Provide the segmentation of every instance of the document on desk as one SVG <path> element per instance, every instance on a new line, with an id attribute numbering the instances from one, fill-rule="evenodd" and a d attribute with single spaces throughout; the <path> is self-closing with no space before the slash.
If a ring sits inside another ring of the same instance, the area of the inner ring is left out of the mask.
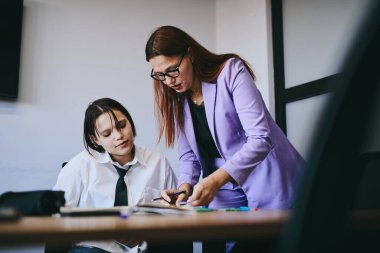
<path id="1" fill-rule="evenodd" d="M 142 214 L 146 213 L 166 215 L 193 215 L 197 213 L 192 207 L 188 206 L 182 206 L 178 207 L 175 205 L 166 206 L 156 202 L 142 202 L 140 203 L 134 207 L 134 213 L 139 214 L 137 213 L 142 213 Z"/>
<path id="2" fill-rule="evenodd" d="M 100 208 L 93 208 L 71 207 L 61 207 L 60 210 L 60 215 L 63 216 L 128 216 L 132 214 L 133 212 L 133 207 L 127 206 L 116 206 L 118 207 Z"/>
<path id="3" fill-rule="evenodd" d="M 115 216 L 128 217 L 132 215 L 157 214 L 164 215 L 189 215 L 196 214 L 196 211 L 191 207 L 184 206 L 180 207 L 174 206 L 176 205 L 166 206 L 158 203 L 150 202 L 142 202 L 135 206 L 121 206 L 105 208 L 93 208 L 71 207 L 60 207 L 60 215 L 64 217 L 69 217 L 92 216 Z"/>

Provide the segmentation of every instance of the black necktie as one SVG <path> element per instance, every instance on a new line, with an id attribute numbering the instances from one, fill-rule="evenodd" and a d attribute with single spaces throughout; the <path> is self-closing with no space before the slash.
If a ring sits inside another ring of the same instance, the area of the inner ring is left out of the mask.
<path id="1" fill-rule="evenodd" d="M 128 204 L 128 196 L 127 187 L 124 180 L 125 175 L 132 165 L 130 165 L 127 170 L 119 168 L 116 166 L 114 166 L 116 169 L 119 175 L 119 178 L 116 185 L 115 195 L 115 199 L 114 206 L 127 206 Z"/>

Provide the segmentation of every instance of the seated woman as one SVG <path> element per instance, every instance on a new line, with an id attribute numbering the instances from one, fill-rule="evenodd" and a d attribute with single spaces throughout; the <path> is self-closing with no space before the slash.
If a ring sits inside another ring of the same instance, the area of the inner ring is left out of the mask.
<path id="1" fill-rule="evenodd" d="M 65 192 L 66 205 L 70 207 L 99 208 L 128 205 L 135 205 L 147 195 L 151 190 L 157 190 L 159 195 L 160 190 L 177 187 L 177 179 L 167 159 L 161 154 L 135 145 L 134 140 L 136 133 L 133 121 L 128 111 L 118 102 L 109 98 L 103 98 L 90 103 L 85 113 L 83 138 L 85 149 L 66 164 L 59 174 L 54 190 L 61 190 Z M 122 242 L 118 241 L 90 241 L 80 242 L 72 246 L 69 251 L 74 253 L 83 252 L 89 253 L 108 252 L 118 253 L 123 252 L 137 252 L 146 249 L 146 242 L 135 242 L 126 240 Z"/>

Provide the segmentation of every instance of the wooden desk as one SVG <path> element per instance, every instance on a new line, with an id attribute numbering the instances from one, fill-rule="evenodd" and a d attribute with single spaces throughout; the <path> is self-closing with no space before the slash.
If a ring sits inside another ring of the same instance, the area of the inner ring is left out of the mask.
<path id="1" fill-rule="evenodd" d="M 126 219 L 115 217 L 76 217 L 72 218 L 48 217 L 26 217 L 14 223 L 4 223 L 0 224 L 0 245 L 18 245 L 21 241 L 25 244 L 32 243 L 47 242 L 51 243 L 60 242 L 69 242 L 93 239 L 113 239 L 132 238 L 160 242 L 169 240 L 178 242 L 183 241 L 193 241 L 212 240 L 255 239 L 262 240 L 278 238 L 281 234 L 284 223 L 289 219 L 290 213 L 285 211 L 254 211 L 250 212 L 223 212 L 201 213 L 196 215 L 184 216 L 158 216 L 154 215 L 144 216 L 132 216 Z"/>
<path id="2" fill-rule="evenodd" d="M 74 218 L 46 217 L 26 217 L 16 222 L 8 223 L 0 223 L 0 245 L 16 245 L 32 243 L 57 243 L 99 239 L 118 239 L 129 238 L 145 240 L 153 242 L 162 242 L 169 241 L 173 242 L 190 241 L 245 240 L 261 242 L 265 241 L 269 242 L 277 239 L 282 235 L 285 223 L 290 219 L 290 211 L 252 211 L 250 212 L 223 212 L 201 213 L 189 216 L 158 216 L 154 215 L 144 216 L 135 215 L 125 219 L 117 217 L 78 217 Z M 356 233 L 372 231 L 380 232 L 380 211 L 360 211 L 349 214 L 349 227 Z"/>

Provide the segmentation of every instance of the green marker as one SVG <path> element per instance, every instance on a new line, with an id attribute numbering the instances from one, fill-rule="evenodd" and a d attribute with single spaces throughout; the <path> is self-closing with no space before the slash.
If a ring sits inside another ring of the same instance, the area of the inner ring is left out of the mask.
<path id="1" fill-rule="evenodd" d="M 198 212 L 211 212 L 216 211 L 216 209 L 208 208 L 204 206 L 200 206 L 202 207 L 195 207 L 195 210 Z"/>

